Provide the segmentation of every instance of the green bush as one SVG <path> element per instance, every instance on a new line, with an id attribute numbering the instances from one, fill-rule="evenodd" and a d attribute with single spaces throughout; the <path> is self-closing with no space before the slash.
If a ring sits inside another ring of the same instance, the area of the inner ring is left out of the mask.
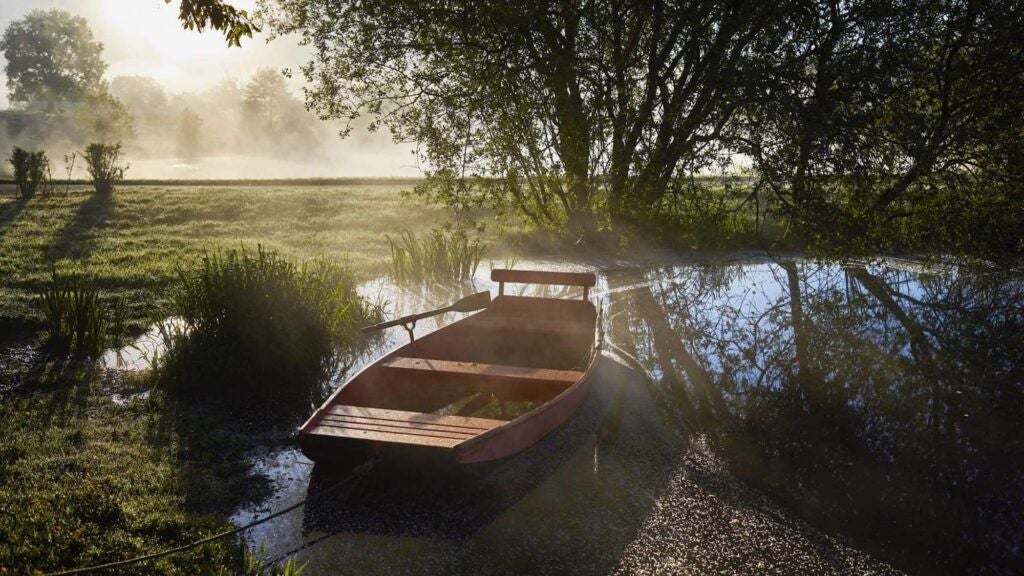
<path id="1" fill-rule="evenodd" d="M 388 236 L 391 252 L 390 275 L 399 284 L 427 283 L 449 283 L 455 281 L 466 281 L 473 278 L 487 248 L 478 238 L 470 241 L 466 233 L 460 230 L 434 229 L 419 239 L 410 231 L 403 232 L 398 242 Z"/>
<path id="2" fill-rule="evenodd" d="M 21 196 L 26 199 L 32 197 L 41 186 L 45 186 L 48 181 L 49 171 L 49 161 L 44 151 L 30 152 L 18 147 L 14 147 L 9 161 L 14 171 L 14 179 Z"/>
<path id="3" fill-rule="evenodd" d="M 109 309 L 101 303 L 99 291 L 85 279 L 81 277 L 62 275 L 53 270 L 50 281 L 36 298 L 47 329 L 47 345 L 55 350 L 79 354 L 92 358 L 98 358 L 106 348 L 116 346 L 125 332 L 124 300 L 118 298 Z"/>
<path id="4" fill-rule="evenodd" d="M 163 357 L 153 361 L 158 381 L 175 393 L 224 401 L 254 407 L 274 406 L 288 414 L 303 413 L 322 398 L 324 380 L 335 371 L 344 354 L 361 342 L 360 327 L 381 320 L 381 309 L 357 294 L 355 276 L 349 268 L 323 259 L 297 265 L 261 247 L 254 253 L 245 249 L 207 254 L 197 267 L 178 266 L 179 284 L 168 312 L 172 320 L 164 323 L 162 331 L 166 345 Z"/>
<path id="5" fill-rule="evenodd" d="M 124 179 L 124 175 L 129 166 L 122 161 L 122 144 L 91 143 L 81 154 L 85 160 L 91 181 L 97 193 L 108 194 L 112 192 L 116 184 Z"/>

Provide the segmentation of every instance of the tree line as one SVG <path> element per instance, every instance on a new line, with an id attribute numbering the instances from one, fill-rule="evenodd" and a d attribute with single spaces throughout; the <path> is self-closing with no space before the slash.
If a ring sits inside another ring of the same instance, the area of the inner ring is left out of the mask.
<path id="1" fill-rule="evenodd" d="M 305 110 L 304 104 L 289 89 L 279 70 L 263 68 L 241 83 L 230 78 L 204 91 L 173 93 L 151 77 L 122 76 L 106 81 L 107 64 L 103 59 L 103 44 L 95 38 L 85 19 L 62 10 L 34 10 L 9 25 L 0 39 L 0 50 L 4 54 L 9 98 L 17 115 L 7 137 L 15 145 L 37 148 L 76 147 L 86 142 L 125 143 L 132 156 L 177 157 L 189 162 L 214 153 L 304 155 L 317 148 L 327 136 L 328 128 Z M 237 29 L 225 30 L 229 42 L 235 41 L 254 25 L 246 18 Z M 221 3 L 225 15 L 205 25 L 230 26 L 226 15 L 249 16 Z M 188 18 L 201 18 L 219 12 L 206 10 Z M 204 5 L 185 2 L 182 9 Z"/>

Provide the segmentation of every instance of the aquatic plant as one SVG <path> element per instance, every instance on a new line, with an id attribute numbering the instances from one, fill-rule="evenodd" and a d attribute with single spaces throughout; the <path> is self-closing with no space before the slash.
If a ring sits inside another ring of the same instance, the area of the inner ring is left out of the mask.
<path id="1" fill-rule="evenodd" d="M 196 266 L 178 265 L 178 285 L 167 312 L 176 322 L 162 324 L 161 335 L 167 345 L 161 356 L 153 361 L 158 382 L 174 392 L 263 408 L 273 406 L 277 413 L 301 413 L 317 400 L 323 380 L 336 369 L 343 355 L 361 341 L 359 327 L 379 321 L 382 316 L 381 308 L 357 294 L 355 276 L 350 268 L 322 258 L 298 265 L 261 246 L 255 252 L 245 249 L 207 253 Z"/>
<path id="2" fill-rule="evenodd" d="M 420 237 L 409 231 L 403 232 L 397 241 L 387 236 L 391 250 L 390 275 L 398 284 L 448 283 L 455 281 L 466 281 L 472 279 L 488 246 L 477 239 L 470 240 L 465 231 L 440 228 L 436 228 Z"/>
<path id="3" fill-rule="evenodd" d="M 56 350 L 64 352 L 69 351 L 93 358 L 100 356 L 107 347 L 116 345 L 125 332 L 125 310 L 123 298 L 116 299 L 109 308 L 101 303 L 99 290 L 84 277 L 63 275 L 53 269 L 50 282 L 37 294 L 37 302 L 47 330 L 47 345 Z"/>

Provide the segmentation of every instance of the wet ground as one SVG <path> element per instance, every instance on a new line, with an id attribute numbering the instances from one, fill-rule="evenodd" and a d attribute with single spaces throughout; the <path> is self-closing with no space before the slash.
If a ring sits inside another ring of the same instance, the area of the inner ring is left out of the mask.
<path id="1" fill-rule="evenodd" d="M 251 544 L 265 543 L 272 559 L 292 555 L 309 564 L 309 573 L 509 574 L 528 573 L 950 573 L 1020 573 L 1024 535 L 1024 442 L 1018 438 L 1024 409 L 1024 281 L 1020 276 L 892 259 L 868 264 L 746 257 L 738 262 L 683 262 L 626 267 L 614 262 L 601 263 L 595 299 L 605 307 L 606 351 L 596 370 L 590 395 L 573 420 L 528 451 L 496 464 L 455 471 L 384 460 L 353 461 L 348 469 L 328 470 L 313 465 L 292 447 L 256 454 L 256 469 L 275 483 L 274 497 L 234 515 L 239 525 L 312 496 L 310 503 L 247 533 Z M 389 301 L 396 314 L 427 309 L 490 285 L 483 271 L 476 285 L 442 293 L 411 294 L 377 282 L 363 290 Z M 396 327 L 378 351 L 404 341 L 404 332 Z M 421 335 L 457 317 L 419 323 Z M 521 263 L 518 268 L 589 267 L 547 263 Z M 546 289 L 544 295 L 575 295 Z"/>

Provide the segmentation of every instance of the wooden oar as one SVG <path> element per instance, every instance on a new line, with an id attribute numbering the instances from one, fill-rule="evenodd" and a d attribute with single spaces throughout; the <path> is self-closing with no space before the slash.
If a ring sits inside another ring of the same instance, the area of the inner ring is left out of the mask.
<path id="1" fill-rule="evenodd" d="M 425 312 L 409 315 L 393 320 L 362 328 L 362 333 L 371 333 L 402 324 L 410 334 L 410 340 L 414 340 L 412 329 L 418 320 L 449 312 L 469 312 L 486 308 L 491 300 L 489 291 L 483 291 L 463 298 L 447 307 Z"/>

